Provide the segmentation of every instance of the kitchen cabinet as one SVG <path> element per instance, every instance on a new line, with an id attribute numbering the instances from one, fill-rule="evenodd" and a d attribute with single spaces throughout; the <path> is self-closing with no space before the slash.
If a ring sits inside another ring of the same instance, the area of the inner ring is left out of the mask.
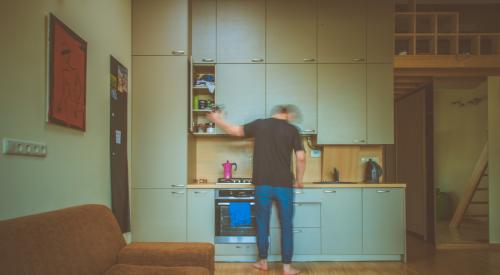
<path id="1" fill-rule="evenodd" d="M 132 233 L 133 241 L 158 242 L 182 242 L 186 241 L 186 191 L 182 189 L 175 189 L 168 188 L 164 189 L 132 189 Z"/>
<path id="2" fill-rule="evenodd" d="M 317 79 L 316 81 L 317 73 L 316 64 L 266 64 L 266 116 L 271 117 L 273 107 L 285 104 L 294 104 L 300 109 L 301 115 L 300 119 L 294 123 L 302 133 L 314 134 L 317 130 Z"/>
<path id="3" fill-rule="evenodd" d="M 132 55 L 186 55 L 188 47 L 188 0 L 133 0 L 132 5 Z"/>
<path id="4" fill-rule="evenodd" d="M 266 58 L 268 63 L 293 63 L 316 62 L 316 24 L 317 4 L 316 0 L 267 0 L 266 27 Z"/>
<path id="5" fill-rule="evenodd" d="M 342 0 L 318 0 L 318 62 L 325 63 L 392 63 L 393 59 L 394 37 L 393 39 L 394 21 L 394 0 L 383 0 L 379 1 L 361 0 L 344 1 Z"/>
<path id="6" fill-rule="evenodd" d="M 322 199 L 321 226 L 322 254 L 330 255 L 347 254 L 361 254 L 363 245 L 362 232 L 363 234 L 362 215 L 362 190 L 359 188 L 340 188 L 336 189 L 323 189 Z"/>
<path id="7" fill-rule="evenodd" d="M 309 227 L 321 227 L 321 203 L 317 202 L 295 202 L 293 203 L 294 207 L 294 213 L 293 224 L 294 228 Z M 277 205 L 273 204 L 270 221 L 270 228 L 278 228 L 280 227 L 278 210 Z"/>
<path id="8" fill-rule="evenodd" d="M 214 199 L 214 189 L 189 189 L 187 196 L 187 242 L 205 242 L 214 243 L 214 231 L 215 223 L 214 218 L 215 214 Z"/>
<path id="9" fill-rule="evenodd" d="M 217 64 L 216 70 L 217 72 L 217 87 L 216 100 L 217 104 L 224 105 L 224 112 L 227 120 L 232 123 L 242 125 L 250 122 L 256 119 L 260 119 L 265 117 L 265 65 L 263 64 Z"/>
<path id="10" fill-rule="evenodd" d="M 366 5 L 367 0 L 352 0 L 348 1 L 342 0 L 318 0 L 318 62 L 325 63 L 366 63 Z"/>
<path id="11" fill-rule="evenodd" d="M 318 64 L 318 144 L 393 144 L 394 136 L 393 75 L 392 64 Z"/>
<path id="12" fill-rule="evenodd" d="M 265 38 L 266 20 L 265 16 L 266 12 L 265 0 L 217 0 L 217 58 L 219 63 L 263 63 L 265 60 Z"/>
<path id="13" fill-rule="evenodd" d="M 294 244 L 293 253 L 295 255 L 321 255 L 321 239 L 320 228 L 293 228 L 293 240 Z M 270 228 L 270 242 L 269 253 L 272 255 L 281 255 L 281 229 L 277 228 Z"/>
<path id="14" fill-rule="evenodd" d="M 216 13 L 217 12 L 216 5 L 216 0 L 191 0 L 191 10 L 192 26 L 191 31 L 192 39 L 191 37 L 192 45 L 192 58 L 194 63 L 211 63 L 216 62 L 216 22 L 217 18 Z"/>
<path id="15" fill-rule="evenodd" d="M 372 144 L 394 144 L 394 105 L 393 72 L 393 64 L 367 64 L 367 133 L 367 143 Z"/>
<path id="16" fill-rule="evenodd" d="M 133 56 L 134 71 L 132 84 L 133 94 L 132 115 L 133 113 L 132 128 L 132 188 L 184 188 L 187 183 L 187 137 L 186 124 L 188 120 L 187 77 L 187 56 Z"/>
<path id="17" fill-rule="evenodd" d="M 405 194 L 403 188 L 363 188 L 363 254 L 405 254 Z"/>
<path id="18" fill-rule="evenodd" d="M 379 0 L 375 1 L 371 0 L 366 0 L 367 21 L 366 44 L 366 59 L 367 63 L 386 63 L 393 64 L 394 48 L 394 21 L 395 23 L 394 14 L 394 0 Z"/>
<path id="19" fill-rule="evenodd" d="M 366 67 L 364 64 L 318 64 L 318 138 L 317 142 L 320 144 L 362 144 L 366 143 Z"/>

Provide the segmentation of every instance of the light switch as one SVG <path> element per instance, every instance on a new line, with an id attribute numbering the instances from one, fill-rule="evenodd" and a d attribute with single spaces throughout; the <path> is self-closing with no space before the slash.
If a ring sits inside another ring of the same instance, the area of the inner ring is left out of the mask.
<path id="1" fill-rule="evenodd" d="M 3 154 L 16 155 L 31 156 L 42 157 L 46 157 L 47 153 L 47 146 L 45 143 L 37 142 L 7 138 L 3 138 Z"/>

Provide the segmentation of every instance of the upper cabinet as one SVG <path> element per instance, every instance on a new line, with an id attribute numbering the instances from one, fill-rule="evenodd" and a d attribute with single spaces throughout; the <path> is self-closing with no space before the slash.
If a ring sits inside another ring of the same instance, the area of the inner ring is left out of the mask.
<path id="1" fill-rule="evenodd" d="M 265 64 L 217 64 L 217 87 L 216 100 L 217 104 L 223 105 L 226 118 L 229 122 L 241 125 L 248 123 L 256 119 L 264 118 L 265 114 Z"/>
<path id="2" fill-rule="evenodd" d="M 216 62 L 216 11 L 216 0 L 192 0 L 191 3 L 192 31 L 191 29 L 192 37 L 192 58 L 194 63 L 211 63 Z"/>
<path id="3" fill-rule="evenodd" d="M 382 0 L 378 1 L 368 0 L 318 0 L 318 62 L 325 63 L 393 63 L 393 54 L 394 6 L 394 0 Z"/>
<path id="4" fill-rule="evenodd" d="M 132 55 L 186 55 L 188 47 L 188 0 L 134 0 L 132 3 Z"/>
<path id="5" fill-rule="evenodd" d="M 266 31 L 266 52 L 267 63 L 293 63 L 316 62 L 316 24 L 317 18 L 316 14 L 317 6 L 316 0 L 267 0 Z"/>
<path id="6" fill-rule="evenodd" d="M 375 1 L 371 0 L 366 0 L 367 20 L 366 51 L 367 63 L 393 63 L 394 47 L 394 39 L 393 35 L 394 31 L 394 0 L 379 0 Z"/>
<path id="7" fill-rule="evenodd" d="M 268 64 L 266 67 L 266 108 L 268 117 L 272 116 L 272 110 L 276 105 L 291 104 L 295 105 L 300 108 L 301 115 L 294 124 L 298 127 L 302 134 L 313 134 L 317 132 L 317 80 L 316 82 L 317 74 L 316 64 Z"/>
<path id="8" fill-rule="evenodd" d="M 265 0 L 217 0 L 217 61 L 220 63 L 261 63 L 265 62 L 265 51 L 266 9 Z"/>
<path id="9" fill-rule="evenodd" d="M 394 100 L 393 77 L 393 68 L 392 64 L 367 64 L 367 108 L 367 142 L 370 144 L 394 144 Z"/>
<path id="10" fill-rule="evenodd" d="M 325 63 L 364 63 L 366 60 L 366 24 L 365 20 L 366 16 L 366 0 L 352 0 L 348 1 L 342 0 L 318 0 L 318 62 Z"/>
<path id="11" fill-rule="evenodd" d="M 318 137 L 317 142 L 320 144 L 366 144 L 366 75 L 365 64 L 318 64 Z"/>

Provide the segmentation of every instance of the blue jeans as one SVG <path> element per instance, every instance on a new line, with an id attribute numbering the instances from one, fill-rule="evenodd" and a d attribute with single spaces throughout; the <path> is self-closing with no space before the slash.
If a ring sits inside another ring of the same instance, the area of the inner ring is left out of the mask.
<path id="1" fill-rule="evenodd" d="M 267 259 L 269 243 L 269 233 L 271 209 L 273 199 L 277 202 L 278 211 L 281 229 L 281 247 L 282 261 L 285 265 L 291 263 L 293 252 L 293 188 L 285 187 L 275 187 L 267 185 L 258 185 L 255 192 L 256 210 L 257 242 L 258 250 L 260 259 Z"/>

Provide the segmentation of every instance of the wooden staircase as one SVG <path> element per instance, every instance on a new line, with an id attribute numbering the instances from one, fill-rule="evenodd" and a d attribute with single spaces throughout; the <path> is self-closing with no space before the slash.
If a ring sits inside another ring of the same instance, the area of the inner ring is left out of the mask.
<path id="1" fill-rule="evenodd" d="M 450 222 L 449 227 L 456 228 L 460 226 L 464 217 L 478 218 L 487 217 L 487 214 L 482 214 L 466 215 L 466 212 L 470 205 L 488 205 L 488 200 L 480 201 L 474 201 L 473 198 L 477 191 L 486 191 L 489 189 L 485 187 L 479 187 L 482 178 L 487 176 L 488 156 L 488 143 L 486 143 L 477 161 L 472 174 L 465 191 L 460 201 Z"/>

